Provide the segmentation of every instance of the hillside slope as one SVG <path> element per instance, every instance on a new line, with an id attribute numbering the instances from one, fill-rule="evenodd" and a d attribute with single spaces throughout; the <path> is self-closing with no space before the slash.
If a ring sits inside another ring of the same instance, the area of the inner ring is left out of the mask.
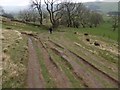
<path id="1" fill-rule="evenodd" d="M 118 3 L 116 2 L 88 2 L 83 4 L 89 8 L 89 9 L 96 10 L 96 9 L 103 12 L 103 13 L 107 13 L 111 11 L 118 11 Z"/>

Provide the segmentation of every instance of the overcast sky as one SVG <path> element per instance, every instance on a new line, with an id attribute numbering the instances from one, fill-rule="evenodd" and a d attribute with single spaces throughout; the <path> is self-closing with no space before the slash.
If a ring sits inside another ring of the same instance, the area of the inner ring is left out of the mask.
<path id="1" fill-rule="evenodd" d="M 29 5 L 30 1 L 31 0 L 0 0 L 0 6 L 24 6 Z M 79 2 L 87 2 L 100 1 L 104 1 L 102 0 L 74 0 L 72 1 Z M 120 0 L 103 0 L 106 1 L 111 1 L 109 2 L 113 1 L 117 1 L 118 2 Z M 44 3 L 44 0 L 42 0 L 42 3 Z M 65 0 L 63 0 L 63 1 L 64 1 Z M 70 0 L 70 1 L 71 1 L 72 0 Z"/>
<path id="2" fill-rule="evenodd" d="M 0 0 L 0 5 L 3 6 L 24 6 L 29 4 L 30 2 L 30 0 Z M 88 2 L 97 1 L 95 0 L 74 0 L 72 1 L 79 2 Z M 44 3 L 44 0 L 42 0 L 42 3 Z"/>

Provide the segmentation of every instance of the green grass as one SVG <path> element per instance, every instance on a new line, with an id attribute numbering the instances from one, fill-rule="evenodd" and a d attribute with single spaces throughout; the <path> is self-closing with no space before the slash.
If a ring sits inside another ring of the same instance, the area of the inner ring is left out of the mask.
<path id="1" fill-rule="evenodd" d="M 29 24 L 21 23 L 13 21 L 9 21 L 11 22 L 3 22 L 2 25 L 3 30 L 4 29 L 9 28 L 22 31 L 28 31 L 41 32 L 45 32 L 46 31 L 46 27 L 44 26 L 38 26 L 40 27 Z"/>
<path id="2" fill-rule="evenodd" d="M 64 27 L 62 26 L 57 29 L 57 30 L 62 31 L 68 32 L 69 34 L 72 33 L 76 32 L 85 33 L 85 32 L 91 34 L 92 35 L 99 36 L 104 38 L 111 39 L 117 41 L 118 39 L 118 30 L 114 31 L 112 29 L 112 23 L 111 22 L 107 23 L 109 22 L 104 22 L 106 23 L 103 23 L 96 28 L 81 28 L 81 27 L 77 29 L 78 28 L 72 28 Z M 31 24 L 20 23 L 13 21 L 9 21 L 11 22 L 3 22 L 2 24 L 2 28 L 5 28 L 10 27 L 10 28 L 19 30 L 24 31 L 24 30 L 27 31 L 25 30 L 29 31 L 33 31 L 41 33 L 48 32 L 47 27 L 43 26 L 38 27 L 36 26 L 31 25 Z M 106 19 L 105 20 L 107 21 L 109 18 L 105 16 Z"/>
<path id="3" fill-rule="evenodd" d="M 83 41 L 79 40 L 78 37 L 78 36 L 81 37 L 78 35 L 74 34 L 70 32 L 71 33 L 66 32 L 62 33 L 64 32 L 61 33 L 61 32 L 57 32 L 53 34 L 50 38 L 55 42 L 61 45 L 77 54 L 82 57 L 86 60 L 87 60 L 91 63 L 95 65 L 97 67 L 110 74 L 111 76 L 116 77 L 117 75 L 117 73 L 112 73 L 114 72 L 109 69 L 108 70 L 108 66 L 104 66 L 101 64 L 99 64 L 99 60 L 100 62 L 104 62 L 104 60 L 109 63 L 117 62 L 117 60 L 114 60 L 113 57 L 116 58 L 118 57 L 112 55 L 111 53 L 110 55 L 114 56 L 111 58 L 110 56 L 110 58 L 105 55 L 104 55 L 105 57 L 103 57 L 100 53 L 99 55 L 95 54 L 92 54 L 89 50 L 88 52 L 88 48 L 90 50 L 94 50 L 98 52 L 99 54 L 99 50 L 101 52 L 103 52 L 103 50 L 101 50 L 95 47 L 84 44 Z M 76 46 L 74 43 L 75 42 L 77 42 L 81 44 L 82 46 L 82 47 Z M 86 49 L 82 48 L 83 47 L 86 47 L 84 48 Z M 57 34 L 59 33 L 59 35 Z M 97 63 L 96 61 L 97 59 Z"/>
<path id="4" fill-rule="evenodd" d="M 113 54 L 106 51 L 99 51 L 100 56 L 101 56 L 110 62 L 115 63 L 117 66 L 118 62 L 118 56 L 113 55 Z M 107 54 L 107 55 L 106 56 L 106 54 Z M 114 58 L 113 59 L 113 57 L 114 57 Z"/>
<path id="5" fill-rule="evenodd" d="M 118 39 L 118 30 L 114 31 L 112 29 L 112 24 L 108 23 L 104 23 L 102 24 L 96 28 L 77 28 L 79 29 L 75 28 L 66 28 L 64 27 L 59 29 L 59 30 L 67 32 L 70 34 L 71 33 L 77 32 L 82 33 L 89 33 L 87 34 L 98 36 L 103 38 L 110 39 L 117 41 Z M 72 36 L 71 35 L 71 37 L 72 37 Z M 74 38 L 74 37 L 73 36 L 73 38 Z"/>
<path id="6" fill-rule="evenodd" d="M 33 42 L 34 46 L 37 53 L 37 55 L 39 59 L 41 69 L 42 73 L 44 79 L 46 84 L 46 88 L 55 88 L 56 87 L 54 82 L 51 76 L 50 76 L 48 71 L 45 65 L 45 64 L 44 60 L 42 56 L 41 49 L 39 48 L 38 47 L 36 43 L 35 42 L 34 40 Z"/>
<path id="7" fill-rule="evenodd" d="M 88 6 L 92 5 L 93 7 L 93 5 L 98 6 L 103 13 L 107 13 L 111 11 L 118 11 L 118 3 L 116 2 L 90 2 L 86 3 L 83 3 Z"/>

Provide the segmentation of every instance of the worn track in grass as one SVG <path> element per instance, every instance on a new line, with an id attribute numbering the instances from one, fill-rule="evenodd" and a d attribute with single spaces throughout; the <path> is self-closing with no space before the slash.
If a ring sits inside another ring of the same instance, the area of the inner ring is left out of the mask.
<path id="1" fill-rule="evenodd" d="M 103 79 L 111 83 L 117 87 L 120 82 L 107 74 L 104 72 L 100 70 L 96 67 L 81 57 L 75 53 L 71 51 L 56 43 L 51 40 L 48 40 L 57 47 L 59 47 L 59 48 L 67 50 L 67 51 L 69 54 L 70 55 L 74 55 L 72 56 L 77 57 L 77 61 L 78 60 L 83 64 L 87 67 L 85 68 L 89 68 L 94 71 L 94 73 L 98 74 L 100 77 L 104 77 L 101 79 Z M 54 50 L 55 50 L 55 49 L 54 48 Z"/>
<path id="2" fill-rule="evenodd" d="M 68 52 L 70 56 L 71 55 L 77 58 L 78 61 L 82 62 L 82 65 L 83 63 L 86 67 L 87 68 L 89 68 L 95 72 L 93 73 L 97 73 L 95 74 L 102 76 L 100 77 L 104 77 L 100 79 L 104 79 L 113 84 L 113 86 L 118 87 L 119 81 L 115 79 L 109 75 L 99 69 L 95 66 L 93 65 L 89 62 L 78 55 L 70 50 L 67 49 L 60 45 L 56 43 L 51 40 L 48 41 L 53 44 L 54 44 L 55 47 L 52 46 L 51 49 L 55 52 L 70 64 L 71 64 L 72 68 L 74 71 L 74 72 L 78 78 L 79 78 L 85 82 L 85 85 L 89 87 L 97 88 L 99 87 L 103 87 L 103 86 L 98 80 L 94 79 L 95 78 L 91 75 L 93 74 L 83 72 L 86 70 L 84 69 L 86 68 L 80 67 L 80 65 L 76 62 L 69 59 L 70 58 L 66 56 L 69 56 L 61 50 L 57 49 L 58 48 L 58 47 L 67 51 L 67 54 Z M 55 80 L 55 81 L 57 85 L 57 87 L 62 88 L 70 87 L 70 83 L 68 79 L 64 74 L 58 67 L 52 59 L 48 52 L 46 47 L 45 47 L 43 43 L 38 37 L 33 37 L 40 40 L 39 41 L 38 45 L 40 49 L 41 47 L 43 55 L 45 62 L 46 65 L 49 72 Z M 57 48 L 55 48 L 56 46 Z"/>
<path id="3" fill-rule="evenodd" d="M 37 56 L 36 52 L 33 46 L 33 44 L 31 38 L 29 38 L 28 43 L 29 56 L 28 67 L 28 73 L 27 80 L 28 88 L 42 88 L 46 87 L 44 86 L 44 82 L 41 72 L 40 67 Z"/>
<path id="4" fill-rule="evenodd" d="M 65 75 L 57 66 L 52 59 L 48 52 L 46 48 L 43 44 L 43 43 L 39 38 L 38 47 L 41 48 L 44 60 L 45 60 L 45 64 L 50 74 L 55 81 L 55 82 L 57 86 L 57 88 L 70 88 L 71 86 L 71 84 L 68 79 Z"/>

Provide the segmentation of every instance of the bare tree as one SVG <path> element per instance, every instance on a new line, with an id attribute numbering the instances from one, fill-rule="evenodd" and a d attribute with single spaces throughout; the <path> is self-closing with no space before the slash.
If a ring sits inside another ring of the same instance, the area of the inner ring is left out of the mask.
<path id="1" fill-rule="evenodd" d="M 51 21 L 53 27 L 57 27 L 59 23 L 59 19 L 62 17 L 63 13 L 61 13 L 62 9 L 63 9 L 63 5 L 61 3 L 57 4 L 54 3 L 57 1 L 51 0 L 44 0 L 45 4 L 46 4 L 46 8 L 49 13 L 50 17 L 50 21 Z"/>
<path id="2" fill-rule="evenodd" d="M 74 27 L 78 28 L 80 25 L 81 24 L 84 28 L 85 26 L 85 24 L 87 19 L 87 15 L 88 11 L 82 3 L 77 3 L 67 2 L 62 3 L 64 4 L 64 12 L 63 10 L 64 14 L 61 21 L 64 25 L 66 23 L 68 27 Z"/>
<path id="3" fill-rule="evenodd" d="M 113 31 L 115 31 L 118 27 L 118 16 L 116 15 L 117 16 L 112 16 L 113 21 L 113 25 L 112 28 L 113 26 Z"/>
<path id="4" fill-rule="evenodd" d="M 31 8 L 32 6 L 33 8 L 38 10 L 39 16 L 40 16 L 39 21 L 42 26 L 43 22 L 43 16 L 42 7 L 41 0 L 32 0 Z"/>
<path id="5" fill-rule="evenodd" d="M 20 11 L 19 14 L 18 18 L 22 21 L 24 22 L 28 22 L 29 21 L 29 17 L 30 13 L 29 15 L 28 10 L 22 10 L 24 11 Z"/>
<path id="6" fill-rule="evenodd" d="M 39 15 L 36 10 L 30 9 L 26 9 L 24 10 L 19 12 L 18 17 L 18 19 L 24 22 L 34 22 L 34 23 L 38 20 L 39 16 Z"/>
<path id="7" fill-rule="evenodd" d="M 77 23 L 77 25 L 79 25 L 81 24 L 83 28 L 85 28 L 85 24 L 88 17 L 89 9 L 88 11 L 82 3 L 77 3 L 75 7 L 74 14 L 74 19 L 75 23 Z M 80 24 L 78 24 L 78 23 L 79 23 Z M 75 24 L 75 25 L 76 25 L 76 24 Z"/>
<path id="8" fill-rule="evenodd" d="M 74 16 L 74 10 L 76 7 L 76 3 L 66 2 L 64 3 L 65 9 L 63 10 L 66 10 L 67 14 L 67 21 L 68 27 L 71 27 L 72 25 L 72 19 L 73 17 L 71 16 Z"/>

